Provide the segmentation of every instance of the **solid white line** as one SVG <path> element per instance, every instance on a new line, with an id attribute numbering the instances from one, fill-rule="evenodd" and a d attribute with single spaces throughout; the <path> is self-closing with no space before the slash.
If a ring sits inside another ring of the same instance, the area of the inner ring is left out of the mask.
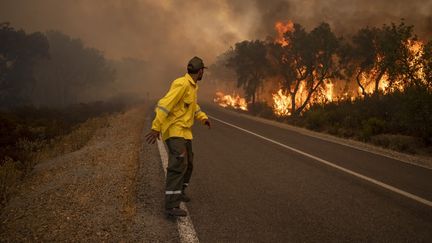
<path id="1" fill-rule="evenodd" d="M 209 117 L 226 125 L 233 127 L 237 129 L 255 136 L 267 141 L 275 144 L 295 152 L 307 157 L 311 158 L 317 161 L 337 169 L 354 176 L 379 186 L 396 193 L 409 198 L 426 205 L 432 207 L 432 201 L 430 201 L 410 193 L 397 188 L 382 182 L 366 176 L 350 170 L 342 167 L 323 159 L 302 151 L 268 138 L 253 132 L 232 124 L 212 116 Z"/>
<path id="2" fill-rule="evenodd" d="M 188 215 L 187 217 L 177 217 L 177 229 L 179 233 L 180 238 L 180 242 L 185 243 L 199 243 L 199 241 L 195 230 L 191 219 L 189 215 L 189 212 L 185 204 L 183 202 L 180 204 L 180 208 L 186 211 L 187 211 Z M 168 157 L 166 149 L 164 144 L 161 140 L 157 140 L 157 143 L 162 163 L 163 168 L 166 176 L 166 169 L 168 165 Z"/>
<path id="3" fill-rule="evenodd" d="M 395 157 L 394 155 L 388 154 L 381 152 L 372 150 L 358 145 L 352 144 L 345 142 L 343 138 L 335 137 L 331 135 L 317 135 L 320 133 L 297 127 L 272 120 L 267 119 L 246 114 L 236 112 L 228 110 L 223 110 L 239 117 L 248 119 L 268 125 L 275 127 L 280 128 L 291 131 L 310 137 L 333 143 L 352 148 L 369 153 L 375 154 L 377 155 L 386 157 L 400 162 L 430 170 L 432 170 L 432 164 L 431 166 L 411 161 L 405 158 Z M 400 152 L 390 151 L 393 153 L 398 153 Z M 405 153 L 401 156 L 407 156 Z M 349 142 L 353 142 L 352 140 Z"/>

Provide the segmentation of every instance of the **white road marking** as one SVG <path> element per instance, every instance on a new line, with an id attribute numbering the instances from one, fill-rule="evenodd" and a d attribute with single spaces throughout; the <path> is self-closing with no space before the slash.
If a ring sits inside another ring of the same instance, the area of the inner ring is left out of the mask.
<path id="1" fill-rule="evenodd" d="M 213 116 L 209 116 L 209 117 L 226 125 L 233 127 L 237 129 L 255 136 L 267 141 L 275 144 L 300 154 L 306 157 L 310 158 L 327 165 L 359 178 L 379 186 L 396 193 L 426 205 L 432 207 L 432 201 L 425 199 L 410 193 L 397 188 L 382 182 L 350 170 L 342 167 L 323 159 L 302 151 L 281 143 L 271 139 L 258 134 L 235 125 L 224 121 Z"/>
<path id="2" fill-rule="evenodd" d="M 189 215 L 189 212 L 185 204 L 183 202 L 180 204 L 180 208 L 186 211 L 187 211 L 188 215 L 187 217 L 178 217 L 177 220 L 177 229 L 179 233 L 180 238 L 180 242 L 185 243 L 199 243 L 199 241 L 195 230 L 191 219 Z M 166 176 L 166 169 L 168 165 L 168 155 L 164 144 L 162 140 L 157 140 L 157 143 L 162 163 L 163 168 Z"/>
<path id="3" fill-rule="evenodd" d="M 328 142 L 333 143 L 352 148 L 369 153 L 370 153 L 385 157 L 401 162 L 409 164 L 415 166 L 424 168 L 432 171 L 432 165 L 426 165 L 411 161 L 405 158 L 396 157 L 392 155 L 381 152 L 376 151 L 363 147 L 345 142 L 343 138 L 336 137 L 329 135 L 319 136 L 317 132 L 311 131 L 303 128 L 295 127 L 291 125 L 281 123 L 276 121 L 250 115 L 236 112 L 224 109 L 224 111 L 240 117 L 248 119 L 262 123 L 268 125 L 275 127 L 280 128 L 307 136 L 318 139 Z M 391 151 L 393 153 L 397 153 L 399 152 Z"/>

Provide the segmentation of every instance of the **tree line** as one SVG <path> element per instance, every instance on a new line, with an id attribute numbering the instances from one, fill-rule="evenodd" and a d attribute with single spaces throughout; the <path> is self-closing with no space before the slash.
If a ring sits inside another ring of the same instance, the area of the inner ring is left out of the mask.
<path id="1" fill-rule="evenodd" d="M 300 115 L 310 103 L 313 95 L 325 88 L 324 84 L 329 81 L 343 83 L 346 96 L 353 96 L 358 88 L 363 97 L 369 95 L 365 86 L 372 86 L 372 96 L 397 90 L 401 91 L 413 86 L 430 91 L 432 90 L 432 41 L 420 44 L 413 31 L 413 26 L 405 24 L 403 20 L 398 24 L 393 23 L 379 27 L 364 27 L 348 38 L 339 37 L 332 30 L 329 24 L 322 23 L 308 32 L 301 24 L 295 23 L 292 30 L 283 34 L 287 44 L 283 45 L 272 40 L 246 40 L 238 43 L 219 57 L 215 67 L 220 66 L 234 70 L 237 78 L 236 85 L 244 90 L 246 98 L 250 103 L 255 104 L 262 88 L 270 78 L 277 79 L 285 93 L 289 94 L 291 98 L 291 114 Z M 299 94 L 301 85 L 304 85 L 302 92 L 306 92 L 306 97 L 300 101 L 295 99 Z M 386 86 L 380 89 L 384 78 L 387 82 Z"/>
<path id="2" fill-rule="evenodd" d="M 45 33 L 37 32 L 29 34 L 21 30 L 17 30 L 8 23 L 1 23 L 0 28 L 0 108 L 8 108 L 32 104 L 64 107 L 78 102 L 80 94 L 85 93 L 90 87 L 101 87 L 114 81 L 116 76 L 114 70 L 99 50 L 93 48 L 85 47 L 81 39 L 75 39 L 58 31 L 49 31 Z"/>

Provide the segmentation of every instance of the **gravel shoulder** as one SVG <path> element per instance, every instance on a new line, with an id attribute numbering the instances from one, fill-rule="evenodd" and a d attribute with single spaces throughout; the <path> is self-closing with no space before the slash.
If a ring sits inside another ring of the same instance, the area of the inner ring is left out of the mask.
<path id="1" fill-rule="evenodd" d="M 0 214 L 0 241 L 9 242 L 36 241 L 113 241 L 178 242 L 176 223 L 166 219 L 163 213 L 163 204 L 164 176 L 157 148 L 143 143 L 143 135 L 149 129 L 148 106 L 143 105 L 109 117 L 108 127 L 100 128 L 91 140 L 81 149 L 38 164 L 29 177 L 25 180 Z"/>

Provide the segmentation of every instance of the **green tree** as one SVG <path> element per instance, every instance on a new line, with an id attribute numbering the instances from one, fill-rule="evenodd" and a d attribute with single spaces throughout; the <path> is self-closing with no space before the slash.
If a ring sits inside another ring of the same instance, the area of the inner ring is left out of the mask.
<path id="1" fill-rule="evenodd" d="M 108 63 L 101 52 L 93 48 L 86 48 L 80 39 L 74 39 L 58 31 L 50 31 L 46 33 L 51 48 L 49 50 L 51 58 L 48 60 L 43 60 L 39 62 L 36 68 L 37 79 L 39 88 L 35 98 L 39 103 L 46 104 L 63 106 L 78 102 L 78 97 L 80 93 L 84 92 L 91 87 L 102 87 L 106 84 L 114 81 L 115 77 L 115 73 L 112 67 Z"/>
<path id="2" fill-rule="evenodd" d="M 265 43 L 259 40 L 253 41 L 244 41 L 236 44 L 234 49 L 232 50 L 233 54 L 230 57 L 227 63 L 228 67 L 233 69 L 237 76 L 237 86 L 244 88 L 246 99 L 254 104 L 257 100 L 259 94 L 259 90 L 262 86 L 263 82 L 269 71 L 269 63 L 267 57 L 267 49 Z"/>
<path id="3" fill-rule="evenodd" d="M 233 49 L 229 49 L 229 50 L 217 56 L 215 61 L 209 68 L 209 76 L 210 81 L 216 83 L 229 84 L 236 81 L 236 74 L 232 68 L 227 68 L 228 65 L 229 67 L 229 61 L 233 57 L 234 53 Z"/>
<path id="4" fill-rule="evenodd" d="M 21 105 L 29 102 L 29 98 L 35 83 L 33 68 L 36 61 L 48 57 L 48 51 L 49 45 L 47 39 L 42 33 L 38 32 L 27 34 L 22 30 L 16 30 L 8 23 L 0 24 L 0 103 L 2 107 L 7 107 Z"/>

